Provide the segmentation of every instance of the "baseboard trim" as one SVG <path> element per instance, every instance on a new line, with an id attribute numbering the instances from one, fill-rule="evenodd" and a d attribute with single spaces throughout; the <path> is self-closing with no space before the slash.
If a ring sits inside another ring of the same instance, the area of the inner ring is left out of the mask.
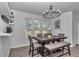
<path id="1" fill-rule="evenodd" d="M 10 47 L 9 49 L 6 57 L 8 57 L 10 52 Z"/>
<path id="2" fill-rule="evenodd" d="M 30 46 L 26 44 L 22 44 L 22 45 L 13 46 L 10 48 L 17 48 L 25 46 Z"/>
<path id="3" fill-rule="evenodd" d="M 72 45 L 69 47 L 73 47 L 77 45 Z"/>

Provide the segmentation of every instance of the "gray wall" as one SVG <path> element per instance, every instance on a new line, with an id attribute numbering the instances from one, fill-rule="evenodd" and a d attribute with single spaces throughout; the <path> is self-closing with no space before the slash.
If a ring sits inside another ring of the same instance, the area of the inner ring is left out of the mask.
<path id="1" fill-rule="evenodd" d="M 76 20 L 76 26 L 74 27 L 76 27 L 74 32 L 76 32 L 75 38 L 76 37 L 74 40 L 76 40 L 76 44 L 79 44 L 79 14 L 75 14 L 75 16 L 74 20 Z"/>
<path id="2" fill-rule="evenodd" d="M 0 14 L 1 14 L 9 16 L 9 12 L 10 12 L 8 5 L 8 3 L 6 2 L 0 2 Z"/>
<path id="3" fill-rule="evenodd" d="M 2 46 L 2 42 L 0 38 L 0 55 L 1 57 Z"/>
<path id="4" fill-rule="evenodd" d="M 72 31 L 73 33 L 72 32 L 73 38 L 73 43 L 74 45 L 78 44 L 78 36 L 77 32 L 78 34 L 77 27 L 78 22 L 77 21 L 78 17 L 77 13 L 76 15 L 74 11 L 72 14 L 72 18 L 73 22 L 72 23 L 73 27 Z"/>
<path id="5" fill-rule="evenodd" d="M 17 47 L 24 46 L 28 45 L 28 40 L 26 36 L 25 35 L 25 26 L 24 28 L 25 24 L 25 18 L 29 18 L 42 19 L 42 17 L 41 16 L 28 13 L 26 13 L 18 11 L 14 11 L 14 15 L 15 19 L 13 20 L 15 20 L 15 24 L 14 29 L 15 27 L 14 31 L 13 38 L 11 41 L 12 47 L 11 45 L 12 48 Z M 52 29 L 52 33 L 55 34 L 61 33 L 65 33 L 65 35 L 69 38 L 64 41 L 66 41 L 71 43 L 72 45 L 72 39 L 73 41 L 72 36 L 72 12 L 66 12 L 68 13 L 63 13 L 60 17 L 56 19 L 52 19 L 51 23 L 52 21 L 52 26 L 54 26 L 54 20 L 55 21 L 58 19 L 60 19 L 61 25 L 60 23 L 61 29 L 54 29 L 54 27 Z M 47 21 L 48 21 L 48 20 L 47 19 Z"/>
<path id="6" fill-rule="evenodd" d="M 0 37 L 0 45 L 1 43 L 0 48 L 0 57 L 7 57 L 9 55 L 11 44 L 11 38 L 9 37 Z"/>
<path id="7" fill-rule="evenodd" d="M 41 16 L 33 14 L 21 12 L 19 11 L 15 11 L 14 9 L 14 18 L 15 22 L 14 20 L 15 25 L 14 28 L 13 39 L 11 41 L 11 46 L 12 48 L 17 47 L 24 46 L 28 45 L 28 40 L 26 36 L 25 35 L 25 19 L 28 18 L 39 19 L 43 18 Z"/>
<path id="8" fill-rule="evenodd" d="M 11 46 L 10 45 L 11 45 L 11 41 L 10 42 L 11 38 L 6 36 L 0 36 L 0 55 L 1 57 L 5 57 L 8 56 L 10 49 Z M 0 16 L 0 35 L 1 33 L 5 33 L 6 32 L 6 26 L 8 26 L 8 24 L 3 21 Z M 0 15 L 1 16 L 1 15 Z"/>
<path id="9" fill-rule="evenodd" d="M 54 20 L 55 23 L 56 20 L 60 20 L 60 29 L 55 29 L 54 27 L 54 31 L 53 35 L 55 32 L 56 36 L 58 33 L 64 33 L 66 37 L 67 37 L 69 38 L 65 39 L 65 41 L 71 43 L 73 46 L 72 39 L 72 12 L 67 12 L 65 13 L 64 13 L 58 18 Z"/>
<path id="10" fill-rule="evenodd" d="M 73 21 L 73 43 L 75 44 L 79 44 L 79 13 L 77 11 L 73 11 L 73 17 L 72 15 Z"/>

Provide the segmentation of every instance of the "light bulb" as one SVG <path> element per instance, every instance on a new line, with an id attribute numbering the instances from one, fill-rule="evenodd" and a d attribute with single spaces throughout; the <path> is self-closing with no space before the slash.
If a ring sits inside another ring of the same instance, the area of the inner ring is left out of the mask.
<path id="1" fill-rule="evenodd" d="M 53 10 L 54 12 L 54 9 Z"/>
<path id="2" fill-rule="evenodd" d="M 59 8 L 58 11 L 60 11 Z"/>
<path id="3" fill-rule="evenodd" d="M 42 13 L 45 14 L 45 12 Z"/>
<path id="4" fill-rule="evenodd" d="M 61 13 L 61 12 L 62 11 L 58 12 Z"/>
<path id="5" fill-rule="evenodd" d="M 48 12 L 48 10 L 45 11 Z"/>

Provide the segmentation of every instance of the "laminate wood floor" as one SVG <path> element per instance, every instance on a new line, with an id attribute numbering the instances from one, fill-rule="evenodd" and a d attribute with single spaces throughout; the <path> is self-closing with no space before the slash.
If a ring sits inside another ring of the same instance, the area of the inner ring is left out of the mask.
<path id="1" fill-rule="evenodd" d="M 9 55 L 9 57 L 32 57 L 30 56 L 29 55 L 29 47 L 25 46 L 26 47 L 15 48 L 11 49 Z M 69 56 L 69 54 L 64 55 L 61 57 L 79 57 L 79 46 L 75 46 L 75 47 L 70 48 L 71 52 L 71 56 Z M 42 57 L 40 55 L 36 55 L 38 56 L 34 56 L 37 57 Z"/>

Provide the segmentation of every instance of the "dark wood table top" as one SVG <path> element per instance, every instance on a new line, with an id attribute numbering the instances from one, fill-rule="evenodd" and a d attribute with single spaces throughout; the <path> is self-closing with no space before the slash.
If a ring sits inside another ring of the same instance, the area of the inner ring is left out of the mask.
<path id="1" fill-rule="evenodd" d="M 41 36 L 43 37 L 31 37 L 33 38 L 39 42 L 42 43 L 46 43 L 50 42 L 57 41 L 61 39 L 66 39 L 68 37 L 64 37 L 56 36 L 47 37 Z"/>

